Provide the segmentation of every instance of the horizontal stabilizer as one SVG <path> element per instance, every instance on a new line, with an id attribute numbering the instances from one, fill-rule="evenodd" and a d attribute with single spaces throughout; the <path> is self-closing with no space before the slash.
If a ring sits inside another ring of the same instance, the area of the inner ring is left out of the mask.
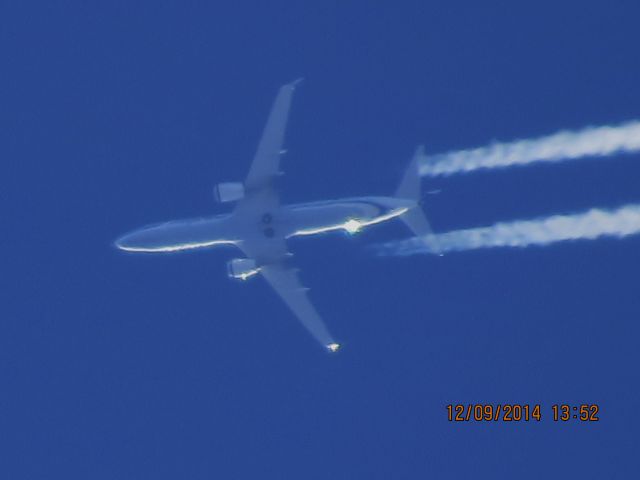
<path id="1" fill-rule="evenodd" d="M 412 231 L 413 233 L 423 241 L 430 251 L 442 255 L 436 237 L 420 205 L 417 205 L 399 217 Z"/>

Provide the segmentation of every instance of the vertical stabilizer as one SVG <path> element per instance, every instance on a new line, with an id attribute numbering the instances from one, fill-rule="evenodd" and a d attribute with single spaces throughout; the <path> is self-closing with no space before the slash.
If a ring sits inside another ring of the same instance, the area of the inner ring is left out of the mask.
<path id="1" fill-rule="evenodd" d="M 396 191 L 395 197 L 399 198 L 412 200 L 416 202 L 415 206 L 399 217 L 412 231 L 416 236 L 420 237 L 431 251 L 439 253 L 440 249 L 437 243 L 436 238 L 423 210 L 423 206 L 421 190 L 421 178 L 419 172 L 419 164 L 421 159 L 425 157 L 424 145 L 418 146 L 406 171 Z"/>
<path id="2" fill-rule="evenodd" d="M 421 145 L 417 147 L 410 164 L 407 169 L 396 191 L 395 197 L 419 201 L 421 197 L 421 179 L 419 175 L 419 160 L 425 157 L 424 146 Z"/>

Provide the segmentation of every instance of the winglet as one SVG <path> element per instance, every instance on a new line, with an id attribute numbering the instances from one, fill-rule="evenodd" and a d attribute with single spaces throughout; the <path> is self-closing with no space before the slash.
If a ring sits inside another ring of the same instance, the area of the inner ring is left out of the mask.
<path id="1" fill-rule="evenodd" d="M 304 77 L 300 77 L 289 83 L 288 85 L 290 88 L 295 89 L 298 85 L 304 81 Z"/>

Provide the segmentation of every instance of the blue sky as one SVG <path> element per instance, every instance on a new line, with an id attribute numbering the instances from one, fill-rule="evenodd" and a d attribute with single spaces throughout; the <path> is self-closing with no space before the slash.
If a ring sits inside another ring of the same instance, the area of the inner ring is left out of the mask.
<path id="1" fill-rule="evenodd" d="M 243 286 L 227 281 L 224 264 L 236 253 L 228 249 L 164 256 L 127 255 L 112 248 L 114 238 L 145 223 L 220 212 L 211 195 L 214 182 L 243 179 L 277 87 L 300 76 L 306 79 L 296 94 L 288 135 L 283 196 L 289 202 L 392 192 L 417 143 L 434 153 L 553 133 L 559 129 L 618 123 L 640 117 L 639 8 L 635 2 L 397 2 L 374 6 L 372 2 L 0 2 L 0 155 L 3 232 L 0 319 L 0 474 L 2 478 L 346 478 L 628 478 L 637 471 L 639 299 L 637 289 L 638 238 L 565 244 L 542 248 L 454 253 L 443 257 L 375 258 L 366 245 L 408 236 L 401 224 L 382 225 L 350 239 L 340 234 L 290 242 L 317 307 L 344 348 L 337 356 L 326 355 L 259 278 Z M 426 205 L 436 231 L 640 202 L 638 154 L 606 159 L 473 174 L 425 181 L 427 187 L 443 190 Z M 451 423 L 446 420 L 447 403 L 542 403 L 544 417 L 540 423 Z M 601 422 L 590 424 L 552 422 L 552 403 L 599 403 Z"/>

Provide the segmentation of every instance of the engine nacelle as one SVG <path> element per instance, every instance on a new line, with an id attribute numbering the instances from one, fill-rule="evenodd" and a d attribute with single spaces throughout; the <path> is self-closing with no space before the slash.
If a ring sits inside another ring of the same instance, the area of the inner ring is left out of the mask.
<path id="1" fill-rule="evenodd" d="M 231 202 L 239 200 L 244 197 L 244 185 L 239 182 L 226 182 L 215 185 L 214 190 L 214 194 L 216 201 L 220 203 Z"/>
<path id="2" fill-rule="evenodd" d="M 241 259 L 234 259 L 230 260 L 227 264 L 227 271 L 229 278 L 241 280 L 246 280 L 260 272 L 260 267 L 257 266 L 255 260 L 247 258 Z"/>

